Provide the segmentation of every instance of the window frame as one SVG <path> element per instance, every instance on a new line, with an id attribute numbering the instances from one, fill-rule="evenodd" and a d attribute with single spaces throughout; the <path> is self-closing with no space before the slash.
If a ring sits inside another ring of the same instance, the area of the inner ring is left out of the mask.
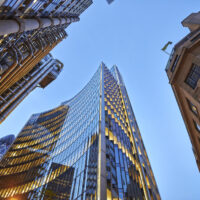
<path id="1" fill-rule="evenodd" d="M 196 106 L 188 99 L 186 98 L 187 103 L 191 112 L 197 116 L 199 116 L 198 110 Z M 192 107 L 195 107 L 196 111 L 195 113 L 195 110 L 192 109 Z"/>
<path id="2" fill-rule="evenodd" d="M 195 127 L 198 132 L 200 133 L 200 124 L 199 124 L 195 121 L 193 119 L 194 125 Z"/>
<path id="3" fill-rule="evenodd" d="M 193 89 L 195 89 L 197 85 L 199 78 L 200 80 L 200 66 L 194 63 L 193 62 L 192 66 L 191 66 L 186 78 L 185 81 L 186 84 Z M 195 80 L 196 77 L 194 76 L 199 76 L 198 79 L 198 80 Z"/>

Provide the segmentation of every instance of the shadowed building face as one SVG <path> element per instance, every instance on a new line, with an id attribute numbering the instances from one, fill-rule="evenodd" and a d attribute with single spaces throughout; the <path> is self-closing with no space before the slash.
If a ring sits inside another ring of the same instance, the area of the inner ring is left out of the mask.
<path id="1" fill-rule="evenodd" d="M 182 21 L 182 25 L 188 27 L 191 32 L 175 45 L 170 56 L 166 69 L 167 74 L 178 104 L 183 118 L 191 140 L 193 150 L 199 170 L 200 170 L 200 108 L 200 58 L 199 60 L 200 52 L 200 13 L 193 13 Z"/>

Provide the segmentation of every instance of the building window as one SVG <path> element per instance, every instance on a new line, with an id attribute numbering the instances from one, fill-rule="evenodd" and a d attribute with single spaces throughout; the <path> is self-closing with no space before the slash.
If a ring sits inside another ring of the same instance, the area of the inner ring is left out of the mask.
<path id="1" fill-rule="evenodd" d="M 193 104 L 187 99 L 187 101 L 191 111 L 196 115 L 198 115 L 197 107 Z"/>
<path id="2" fill-rule="evenodd" d="M 175 72 L 174 71 L 179 60 L 180 56 L 176 55 L 176 57 L 171 68 L 171 72 Z"/>
<path id="3" fill-rule="evenodd" d="M 195 126 L 198 132 L 200 132 L 200 125 L 196 122 L 194 121 Z"/>
<path id="4" fill-rule="evenodd" d="M 186 83 L 191 87 L 192 87 L 194 90 L 200 77 L 200 66 L 194 64 L 191 69 L 186 79 Z"/>

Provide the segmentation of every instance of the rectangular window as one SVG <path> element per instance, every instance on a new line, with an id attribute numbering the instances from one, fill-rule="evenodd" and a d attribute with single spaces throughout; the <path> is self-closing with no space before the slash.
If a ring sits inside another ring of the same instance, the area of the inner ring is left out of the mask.
<path id="1" fill-rule="evenodd" d="M 191 88 L 195 89 L 195 88 L 200 77 L 200 66 L 193 64 L 193 66 L 192 66 L 188 75 L 185 81 Z"/>
<path id="2" fill-rule="evenodd" d="M 187 99 L 187 101 L 191 111 L 196 115 L 198 115 L 197 107 L 193 104 Z"/>
<path id="3" fill-rule="evenodd" d="M 195 126 L 198 132 L 200 133 L 200 126 L 195 120 L 194 122 Z"/>
<path id="4" fill-rule="evenodd" d="M 171 68 L 171 72 L 175 72 L 174 71 L 179 60 L 180 56 L 176 55 L 175 59 Z"/>

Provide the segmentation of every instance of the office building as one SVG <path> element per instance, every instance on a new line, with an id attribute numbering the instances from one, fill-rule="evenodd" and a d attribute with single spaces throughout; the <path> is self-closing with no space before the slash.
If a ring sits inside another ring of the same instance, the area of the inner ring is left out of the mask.
<path id="1" fill-rule="evenodd" d="M 6 88 L 0 97 L 0 122 L 3 122 L 9 114 L 26 96 L 37 87 L 39 87 L 44 88 L 54 80 L 55 80 L 61 71 L 63 67 L 63 64 L 59 61 L 53 58 L 51 54 L 48 54 L 37 64 L 34 66 L 32 70 L 27 73 L 20 79 L 16 81 L 16 79 L 10 86 L 6 85 L 7 86 Z"/>
<path id="2" fill-rule="evenodd" d="M 92 4 L 92 0 L 71 0 L 67 1 L 61 0 L 46 0 L 48 1 L 40 0 L 2 0 L 0 3 L 0 110 L 4 104 L 8 105 L 8 102 L 12 102 L 14 97 L 10 100 L 7 100 L 7 96 L 14 95 L 17 93 L 13 89 L 17 85 L 21 87 L 19 83 L 22 79 L 26 80 L 26 78 L 33 70 L 37 70 L 38 64 L 44 57 L 48 55 L 51 50 L 67 36 L 65 29 L 72 23 L 78 21 L 80 14 L 88 8 Z M 10 111 L 21 101 L 17 101 L 14 106 L 9 104 L 9 106 L 13 108 L 6 111 L 6 115 L 0 112 L 0 122 L 2 122 Z M 23 91 L 27 94 L 30 92 Z M 24 91 L 24 88 L 20 89 Z"/>
<path id="3" fill-rule="evenodd" d="M 200 13 L 193 13 L 182 21 L 182 25 L 189 28 L 190 33 L 183 38 L 175 45 L 170 56 L 166 69 L 167 74 L 175 96 L 181 112 L 184 121 L 192 144 L 192 148 L 194 153 L 199 171 L 200 169 L 200 80 L 199 82 L 200 76 Z"/>
<path id="4" fill-rule="evenodd" d="M 14 135 L 9 135 L 7 136 L 6 136 L 2 138 L 0 138 L 0 161 L 4 155 L 7 151 L 14 141 L 15 137 Z"/>
<path id="5" fill-rule="evenodd" d="M 68 199 L 72 200 L 79 199 L 91 200 L 92 199 L 103 200 L 120 199 L 159 200 L 160 197 L 156 183 L 137 123 L 132 109 L 124 83 L 117 67 L 115 66 L 110 70 L 102 63 L 88 84 L 75 96 L 71 99 L 63 103 L 57 108 L 41 113 L 32 115 L 31 117 L 17 137 L 15 141 L 0 163 L 0 197 L 2 200 L 11 198 L 20 199 L 47 199 L 64 200 Z"/>

